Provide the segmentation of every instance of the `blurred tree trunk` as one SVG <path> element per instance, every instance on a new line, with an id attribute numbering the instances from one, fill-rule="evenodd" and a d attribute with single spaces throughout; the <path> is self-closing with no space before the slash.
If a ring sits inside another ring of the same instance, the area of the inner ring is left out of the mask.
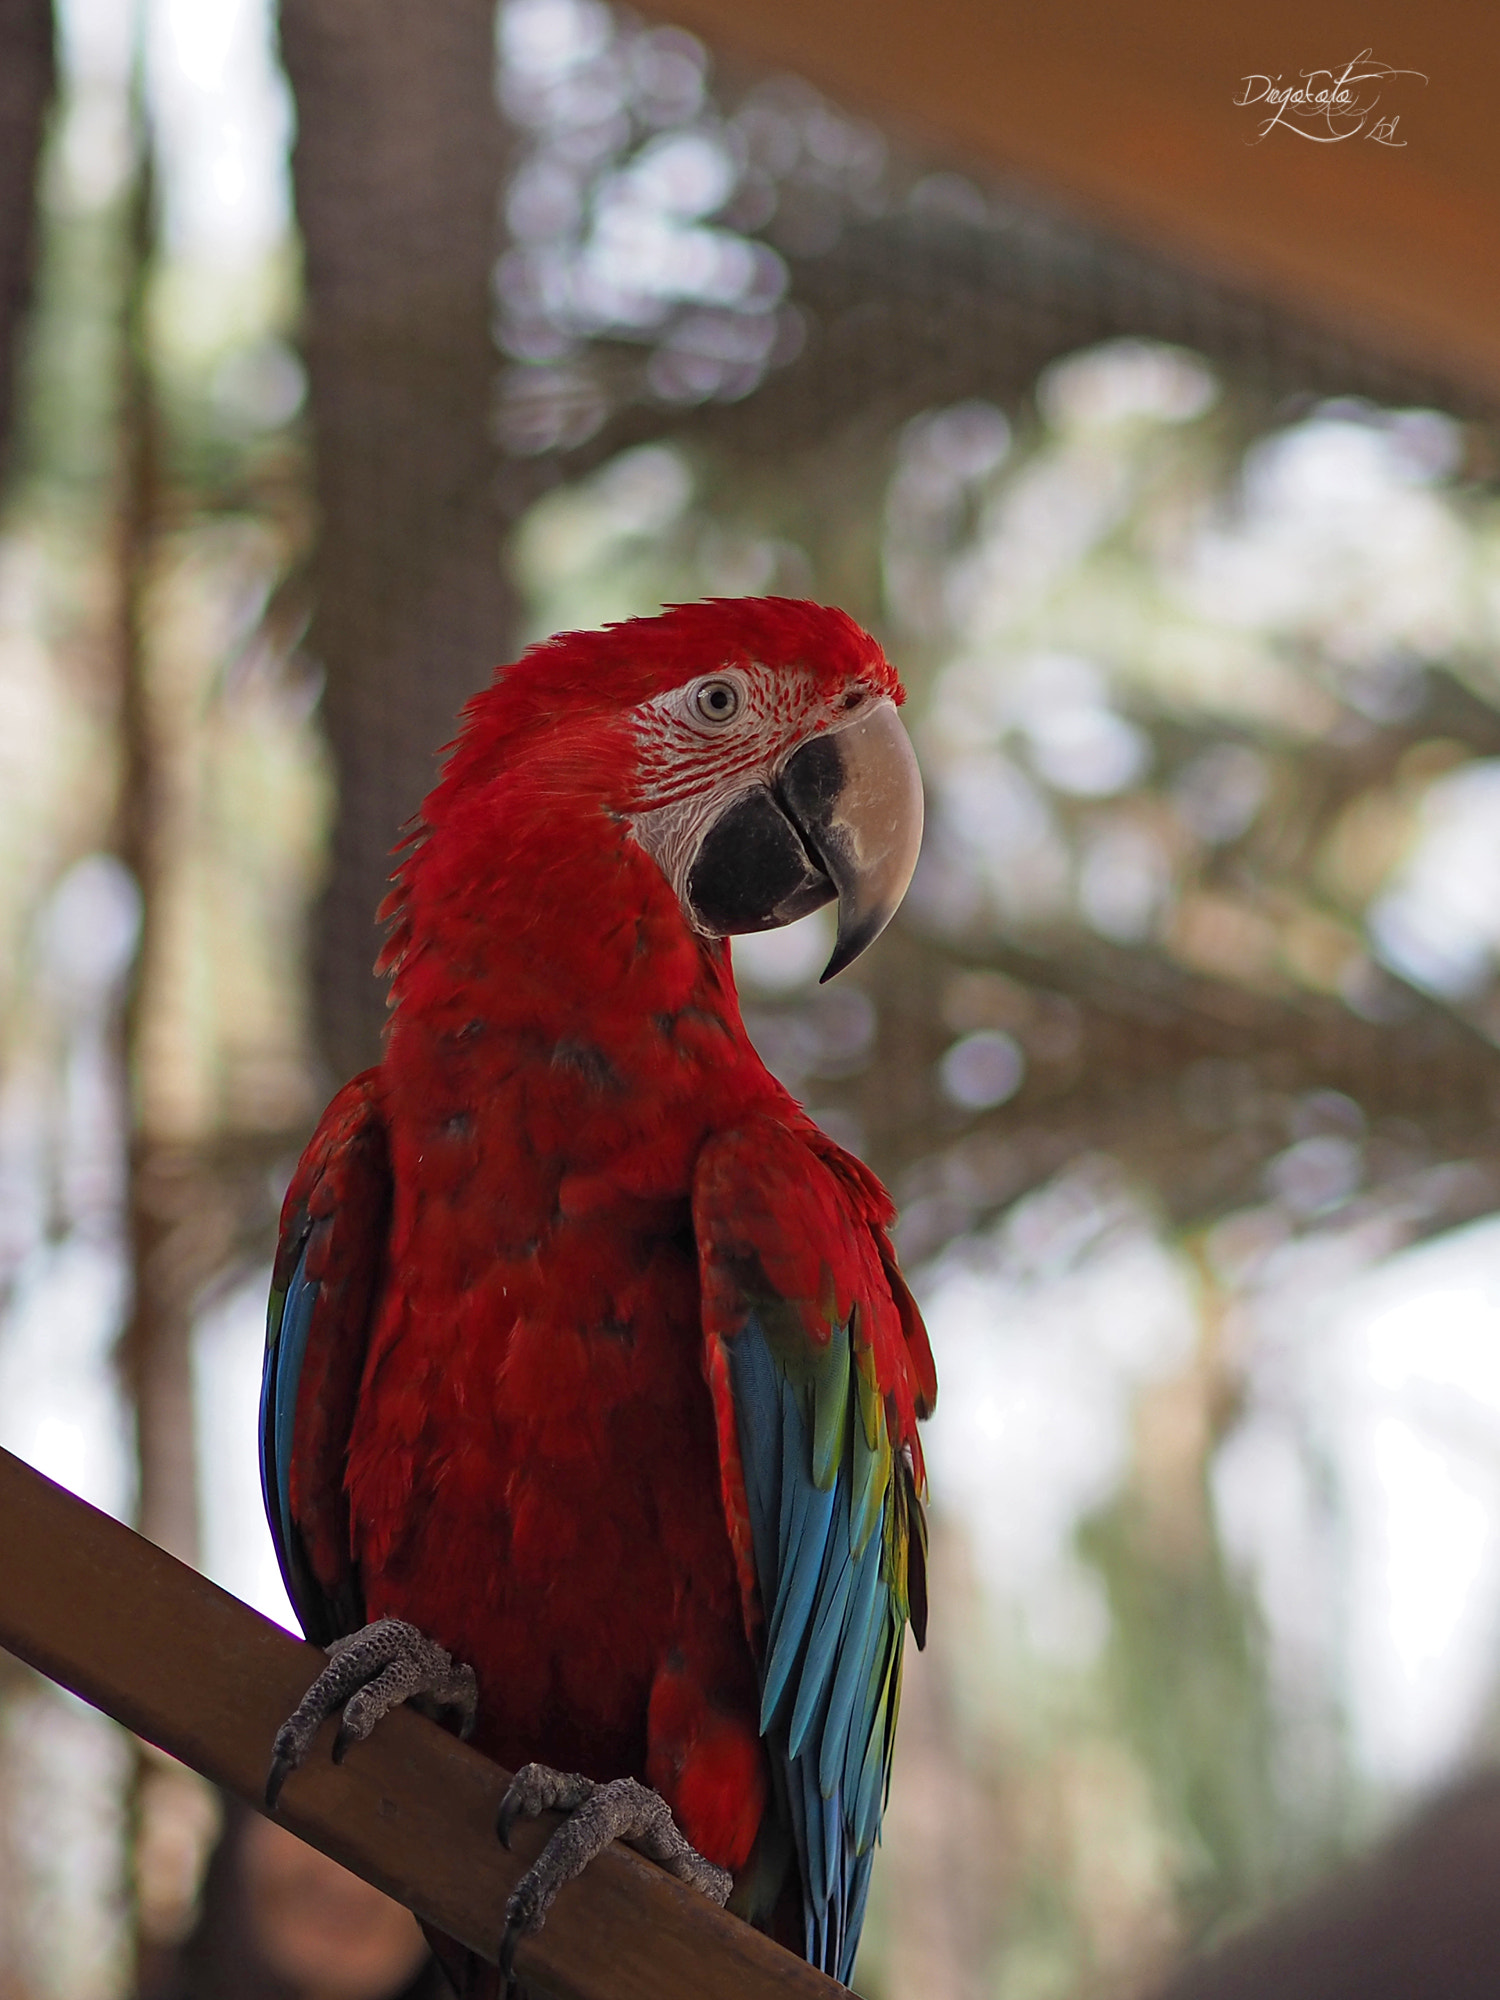
<path id="1" fill-rule="evenodd" d="M 191 1255 L 207 1183 L 159 1130 L 146 1080 L 144 1055 L 163 906 L 168 780 L 150 679 L 148 590 L 161 507 L 162 441 L 149 344 L 147 297 L 155 254 L 155 190 L 150 135 L 137 93 L 132 108 L 137 161 L 128 206 L 120 332 L 119 462 L 115 551 L 117 582 L 115 649 L 119 682 L 120 789 L 117 810 L 117 849 L 140 889 L 141 934 L 125 1012 L 124 1041 L 131 1106 L 127 1208 L 131 1264 L 131 1311 L 120 1342 L 120 1363 L 135 1415 L 139 1480 L 136 1524 L 145 1535 L 189 1563 L 197 1557 L 197 1504 L 190 1357 L 193 1299 L 209 1271 Z"/>
<path id="2" fill-rule="evenodd" d="M 0 468 L 5 464 L 11 435 L 12 397 L 20 332 L 30 291 L 35 240 L 36 176 L 44 125 L 56 78 L 51 0 L 0 0 Z"/>
<path id="3" fill-rule="evenodd" d="M 370 973 L 378 942 L 374 922 L 398 831 L 433 782 L 436 752 L 453 737 L 457 708 L 511 652 L 516 603 L 500 569 L 501 522 L 489 421 L 494 365 L 489 304 L 505 143 L 494 91 L 494 0 L 455 0 L 425 8 L 399 0 L 281 0 L 281 41 L 299 113 L 292 169 L 307 272 L 305 343 L 322 525 L 311 648 L 326 675 L 324 714 L 340 792 L 329 889 L 316 931 L 318 1011 L 324 1053 L 340 1077 L 377 1059 L 384 998 Z"/>

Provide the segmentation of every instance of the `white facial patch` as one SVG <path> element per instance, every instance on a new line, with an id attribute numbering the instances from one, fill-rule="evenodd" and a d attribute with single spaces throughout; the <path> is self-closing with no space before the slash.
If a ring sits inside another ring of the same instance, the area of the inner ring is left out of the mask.
<path id="1" fill-rule="evenodd" d="M 640 805 L 629 821 L 636 838 L 661 869 L 690 925 L 701 935 L 709 935 L 688 902 L 688 877 L 707 831 L 741 795 L 759 785 L 773 787 L 786 760 L 809 738 L 856 720 L 876 697 L 872 690 L 856 687 L 832 705 L 810 670 L 768 670 L 727 665 L 709 671 L 641 705 L 634 713 L 638 748 L 637 793 Z"/>
<path id="2" fill-rule="evenodd" d="M 688 898 L 688 880 L 693 863 L 708 829 L 748 786 L 741 784 L 686 797 L 634 816 L 630 823 L 636 839 L 656 863 L 671 887 L 690 926 L 701 935 L 712 935 L 699 920 Z"/>

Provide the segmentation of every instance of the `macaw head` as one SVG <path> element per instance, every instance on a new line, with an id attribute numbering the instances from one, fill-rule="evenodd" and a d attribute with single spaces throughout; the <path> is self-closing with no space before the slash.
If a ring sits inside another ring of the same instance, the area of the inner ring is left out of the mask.
<path id="1" fill-rule="evenodd" d="M 585 799 L 628 831 L 662 873 L 692 931 L 711 938 L 776 928 L 837 899 L 838 938 L 824 980 L 841 970 L 879 935 L 900 903 L 915 867 L 923 822 L 922 787 L 914 753 L 897 713 L 905 692 L 877 642 L 839 610 L 799 601 L 764 598 L 692 603 L 593 632 L 563 634 L 533 648 L 468 707 L 465 729 L 428 811 L 446 794 L 524 768 L 557 799 Z"/>

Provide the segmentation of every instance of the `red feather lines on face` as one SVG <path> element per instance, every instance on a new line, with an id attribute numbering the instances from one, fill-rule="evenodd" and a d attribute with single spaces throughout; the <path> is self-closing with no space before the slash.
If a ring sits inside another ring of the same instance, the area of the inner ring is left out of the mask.
<path id="1" fill-rule="evenodd" d="M 816 676 L 800 664 L 773 675 L 755 662 L 743 675 L 747 708 L 721 734 L 709 735 L 676 712 L 678 690 L 636 711 L 637 769 L 635 803 L 641 810 L 654 810 L 705 792 L 724 793 L 733 789 L 736 778 L 748 782 L 774 769 L 802 740 L 828 727 L 829 701 Z"/>

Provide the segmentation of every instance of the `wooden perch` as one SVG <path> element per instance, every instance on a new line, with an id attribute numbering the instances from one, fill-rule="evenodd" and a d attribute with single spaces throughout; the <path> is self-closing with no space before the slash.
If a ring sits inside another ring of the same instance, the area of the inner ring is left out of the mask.
<path id="1" fill-rule="evenodd" d="M 253 1806 L 260 1808 L 273 1736 L 323 1662 L 322 1656 L 129 1529 L 0 1450 L 0 1646 Z M 331 1762 L 332 1719 L 326 1724 L 307 1766 L 288 1781 L 276 1816 L 292 1831 L 493 1962 L 509 1889 L 537 1853 L 555 1818 L 517 1830 L 514 1853 L 494 1837 L 495 1817 L 509 1774 L 428 1720 L 400 1709 L 338 1767 Z M 618 1844 L 562 1892 L 544 1929 L 520 1948 L 518 1968 L 528 1993 L 554 2000 L 819 2000 L 846 1990 Z"/>

